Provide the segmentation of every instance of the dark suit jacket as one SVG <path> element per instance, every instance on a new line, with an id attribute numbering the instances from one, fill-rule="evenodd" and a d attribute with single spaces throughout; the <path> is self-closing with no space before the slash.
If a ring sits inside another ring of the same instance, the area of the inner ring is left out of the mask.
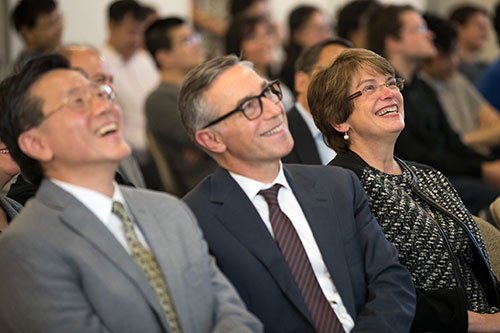
<path id="1" fill-rule="evenodd" d="M 385 238 L 378 224 L 369 211 L 367 198 L 357 178 L 352 172 L 336 168 L 319 166 L 285 165 L 284 170 L 288 181 L 308 221 L 329 272 L 347 310 L 357 325 L 352 332 L 409 332 L 415 309 L 414 288 L 408 271 L 399 263 L 397 251 Z M 250 200 L 226 170 L 219 168 L 184 198 L 197 217 L 209 245 L 211 253 L 215 256 L 219 266 L 237 289 L 250 311 L 257 315 L 268 332 L 313 332 L 312 320 L 287 264 L 279 249 Z"/>
<path id="2" fill-rule="evenodd" d="M 287 113 L 288 122 L 288 126 L 294 140 L 294 146 L 291 152 L 286 156 L 282 158 L 282 161 L 286 163 L 307 164 L 322 165 L 321 160 L 313 137 L 307 125 L 295 106 Z"/>

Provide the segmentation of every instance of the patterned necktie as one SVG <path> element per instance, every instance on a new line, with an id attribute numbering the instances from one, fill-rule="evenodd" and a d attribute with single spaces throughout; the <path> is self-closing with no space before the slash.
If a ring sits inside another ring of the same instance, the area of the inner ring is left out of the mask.
<path id="1" fill-rule="evenodd" d="M 310 262 L 298 235 L 289 218 L 283 212 L 278 205 L 277 195 L 281 185 L 277 183 L 269 189 L 260 191 L 259 194 L 263 196 L 269 207 L 269 217 L 274 233 L 276 241 L 292 273 L 310 313 L 317 332 L 343 333 L 344 330 L 338 318 L 324 295 L 318 282 L 315 276 Z"/>
<path id="2" fill-rule="evenodd" d="M 133 223 L 122 203 L 114 201 L 112 207 L 112 212 L 122 221 L 126 241 L 132 253 L 134 259 L 138 265 L 143 271 L 149 282 L 156 294 L 164 311 L 165 311 L 169 332 L 181 332 L 180 326 L 177 317 L 172 301 L 170 297 L 167 285 L 163 277 L 155 258 L 143 245 L 139 240 L 134 230 Z"/>

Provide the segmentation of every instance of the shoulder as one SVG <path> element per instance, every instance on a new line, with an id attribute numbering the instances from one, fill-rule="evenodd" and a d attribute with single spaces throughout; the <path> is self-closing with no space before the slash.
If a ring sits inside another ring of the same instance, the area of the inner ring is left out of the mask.
<path id="1" fill-rule="evenodd" d="M 120 188 L 128 204 L 134 206 L 141 206 L 147 208 L 151 213 L 159 212 L 163 212 L 167 211 L 172 214 L 175 213 L 183 213 L 190 212 L 185 203 L 178 198 L 168 193 L 120 185 Z"/>
<path id="2" fill-rule="evenodd" d="M 289 174 L 292 178 L 293 183 L 299 181 L 303 183 L 310 182 L 323 186 L 330 187 L 330 189 L 336 188 L 339 186 L 345 188 L 352 188 L 353 184 L 353 179 L 356 179 L 355 174 L 351 171 L 341 167 L 335 166 L 310 165 L 296 164 L 284 164 L 283 167 L 285 171 L 285 174 Z"/>
<path id="3" fill-rule="evenodd" d="M 344 153 L 337 154 L 335 158 L 329 163 L 329 166 L 335 166 L 344 168 L 350 170 L 355 173 L 358 178 L 362 178 L 361 177 L 364 171 L 368 166 L 365 161 L 361 159 L 358 155 L 354 153 L 349 151 Z"/>

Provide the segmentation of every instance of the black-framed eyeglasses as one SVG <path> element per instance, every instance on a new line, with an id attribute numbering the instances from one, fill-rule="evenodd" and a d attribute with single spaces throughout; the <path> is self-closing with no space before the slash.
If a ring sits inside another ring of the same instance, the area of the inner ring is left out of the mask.
<path id="1" fill-rule="evenodd" d="M 216 124 L 225 119 L 238 112 L 242 112 L 245 117 L 249 120 L 253 120 L 258 118 L 263 112 L 262 98 L 264 97 L 276 104 L 282 100 L 283 95 L 280 86 L 279 81 L 275 80 L 267 84 L 261 93 L 257 96 L 248 97 L 240 103 L 238 107 L 222 116 L 212 121 L 201 129 L 205 129 L 211 126 Z"/>
<path id="2" fill-rule="evenodd" d="M 391 78 L 385 82 L 378 85 L 370 84 L 367 85 L 360 90 L 348 96 L 348 100 L 351 100 L 361 96 L 362 95 L 369 96 L 376 92 L 380 87 L 384 86 L 389 89 L 394 90 L 398 89 L 402 91 L 404 87 L 404 79 L 400 78 Z"/>

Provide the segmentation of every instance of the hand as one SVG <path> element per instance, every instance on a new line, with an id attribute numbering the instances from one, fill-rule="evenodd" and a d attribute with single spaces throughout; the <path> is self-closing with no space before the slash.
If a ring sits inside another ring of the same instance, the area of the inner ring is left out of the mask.
<path id="1" fill-rule="evenodd" d="M 468 332 L 474 332 L 478 333 L 483 332 L 500 332 L 500 313 L 492 314 L 481 314 L 469 311 L 468 312 Z"/>
<path id="2" fill-rule="evenodd" d="M 498 188 L 500 188 L 500 160 L 494 160 L 496 161 L 487 162 L 483 162 L 481 165 L 482 177 L 484 181 Z"/>

